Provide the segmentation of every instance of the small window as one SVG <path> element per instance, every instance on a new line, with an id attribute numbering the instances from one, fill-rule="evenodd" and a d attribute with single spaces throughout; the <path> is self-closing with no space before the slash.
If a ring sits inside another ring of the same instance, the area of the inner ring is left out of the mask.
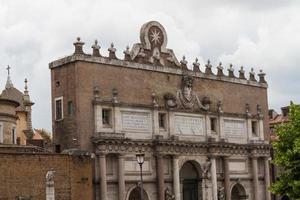
<path id="1" fill-rule="evenodd" d="M 253 136 L 257 136 L 258 134 L 258 130 L 257 121 L 253 121 L 251 122 L 252 134 Z"/>
<path id="2" fill-rule="evenodd" d="M 17 142 L 16 129 L 14 126 L 12 129 L 12 144 L 16 144 Z"/>
<path id="3" fill-rule="evenodd" d="M 73 105 L 72 101 L 68 101 L 68 115 L 71 116 L 73 115 Z"/>
<path id="4" fill-rule="evenodd" d="M 159 113 L 159 128 L 162 129 L 166 129 L 166 114 L 164 113 Z"/>
<path id="5" fill-rule="evenodd" d="M 62 120 L 63 118 L 63 99 L 61 96 L 60 98 L 56 98 L 55 101 L 55 119 L 58 120 Z"/>
<path id="6" fill-rule="evenodd" d="M 55 147 L 55 153 L 60 153 L 61 151 L 61 146 L 58 144 L 56 144 Z"/>
<path id="7" fill-rule="evenodd" d="M 211 117 L 210 120 L 210 124 L 211 132 L 215 132 L 216 134 L 217 130 L 217 119 L 213 117 Z"/>
<path id="8" fill-rule="evenodd" d="M 102 122 L 103 126 L 111 126 L 111 109 L 102 109 Z"/>

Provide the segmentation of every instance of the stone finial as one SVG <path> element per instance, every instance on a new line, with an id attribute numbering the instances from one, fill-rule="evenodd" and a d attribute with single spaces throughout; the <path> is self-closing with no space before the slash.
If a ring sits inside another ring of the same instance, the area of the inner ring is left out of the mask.
<path id="1" fill-rule="evenodd" d="M 25 83 L 24 90 L 24 94 L 28 94 L 28 86 L 27 82 L 28 84 L 27 78 L 25 78 L 24 83 Z"/>
<path id="2" fill-rule="evenodd" d="M 260 119 L 264 118 L 263 117 L 263 115 L 261 105 L 257 104 L 257 114 Z"/>
<path id="3" fill-rule="evenodd" d="M 222 113 L 223 113 L 222 103 L 221 100 L 218 100 L 217 105 L 217 112 L 221 114 Z"/>
<path id="4" fill-rule="evenodd" d="M 239 78 L 242 79 L 246 79 L 245 74 L 245 69 L 244 71 L 243 66 L 241 66 L 239 72 Z"/>
<path id="5" fill-rule="evenodd" d="M 233 65 L 231 63 L 228 69 L 228 76 L 231 78 L 235 78 Z"/>
<path id="6" fill-rule="evenodd" d="M 75 47 L 75 51 L 74 54 L 84 54 L 83 50 L 83 46 L 85 43 L 81 41 L 80 37 L 77 37 L 77 41 L 73 43 Z"/>
<path id="7" fill-rule="evenodd" d="M 198 62 L 198 58 L 195 58 L 195 62 L 193 62 L 193 71 L 196 72 L 201 72 L 200 67 L 200 63 Z"/>
<path id="8" fill-rule="evenodd" d="M 97 86 L 95 86 L 94 89 L 93 94 L 94 92 L 94 98 L 96 99 L 100 98 L 100 88 Z"/>
<path id="9" fill-rule="evenodd" d="M 115 52 L 116 52 L 116 48 L 114 48 L 114 43 L 111 43 L 111 45 L 109 49 L 108 47 L 109 54 L 109 58 L 112 59 L 117 59 Z"/>
<path id="10" fill-rule="evenodd" d="M 205 74 L 212 75 L 213 74 L 212 71 L 212 64 L 211 66 L 210 61 L 208 58 L 207 64 L 204 66 L 206 67 L 205 70 Z"/>
<path id="11" fill-rule="evenodd" d="M 257 82 L 257 80 L 255 78 L 255 73 L 253 68 L 251 68 L 251 71 L 249 73 L 249 79 L 250 81 L 254 81 Z"/>
<path id="12" fill-rule="evenodd" d="M 126 48 L 127 49 L 123 51 L 124 55 L 124 60 L 129 61 L 131 60 L 131 54 L 129 49 L 130 49 L 129 45 L 127 45 Z"/>
<path id="13" fill-rule="evenodd" d="M 245 112 L 247 117 L 251 117 L 250 108 L 250 106 L 247 102 L 245 105 Z"/>
<path id="14" fill-rule="evenodd" d="M 10 71 L 11 67 L 8 65 L 7 64 L 7 68 L 6 68 L 8 73 L 6 85 L 5 84 L 5 89 L 8 89 L 13 87 L 13 84 L 10 77 Z"/>
<path id="15" fill-rule="evenodd" d="M 113 97 L 112 102 L 115 104 L 119 103 L 118 96 L 118 90 L 115 88 L 114 87 L 112 91 L 112 95 Z"/>
<path id="16" fill-rule="evenodd" d="M 100 53 L 100 48 L 102 48 L 98 45 L 98 41 L 96 39 L 93 45 L 92 44 L 93 54 L 92 55 L 96 57 L 100 57 L 101 56 Z"/>
<path id="17" fill-rule="evenodd" d="M 187 57 L 183 56 L 181 61 L 180 62 L 182 69 L 186 70 L 188 69 L 187 66 L 188 61 L 187 63 L 186 58 Z"/>
<path id="18" fill-rule="evenodd" d="M 155 94 L 154 91 L 151 95 L 152 99 L 152 104 L 154 108 L 158 108 L 159 106 L 157 102 L 156 92 Z"/>
<path id="19" fill-rule="evenodd" d="M 267 75 L 262 71 L 264 70 L 260 70 L 260 73 L 258 74 L 259 78 L 259 83 L 267 83 L 265 79 L 265 75 Z"/>
<path id="20" fill-rule="evenodd" d="M 222 64 L 222 62 L 220 62 L 217 68 L 217 76 L 224 76 Z"/>

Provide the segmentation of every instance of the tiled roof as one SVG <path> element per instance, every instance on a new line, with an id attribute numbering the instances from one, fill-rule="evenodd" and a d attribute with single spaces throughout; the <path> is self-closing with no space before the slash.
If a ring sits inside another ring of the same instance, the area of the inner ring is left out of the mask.
<path id="1" fill-rule="evenodd" d="M 11 100 L 16 101 L 21 105 L 17 108 L 17 111 L 25 111 L 23 96 L 23 93 L 21 92 L 17 89 L 13 87 L 9 87 L 11 88 L 5 88 L 7 89 L 3 90 L 0 96 L 2 98 Z"/>

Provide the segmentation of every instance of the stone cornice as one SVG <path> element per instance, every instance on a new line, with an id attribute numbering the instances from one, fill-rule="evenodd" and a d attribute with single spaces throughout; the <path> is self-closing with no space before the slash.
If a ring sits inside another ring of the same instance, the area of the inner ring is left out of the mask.
<path id="1" fill-rule="evenodd" d="M 186 73 L 196 78 L 201 78 L 219 81 L 229 82 L 237 84 L 249 85 L 250 86 L 266 88 L 268 87 L 267 83 L 261 83 L 253 81 L 225 76 L 219 76 L 202 73 L 189 70 L 184 70 L 180 68 L 175 68 L 164 66 L 154 65 L 135 62 L 116 59 L 105 57 L 98 57 L 92 56 L 88 54 L 73 54 L 75 55 L 68 56 L 54 61 L 49 64 L 50 69 L 56 68 L 66 64 L 78 61 L 90 62 L 91 63 L 96 63 L 115 66 L 120 67 L 124 67 L 133 69 L 137 69 L 157 72 L 164 73 L 179 75 Z"/>
<path id="2" fill-rule="evenodd" d="M 113 139 L 98 137 L 94 137 L 90 140 L 97 146 L 97 148 L 100 152 L 107 153 L 138 153 L 140 152 L 157 154 L 164 155 L 204 155 L 219 156 L 242 155 L 264 157 L 270 155 L 270 150 L 271 146 L 268 144 L 240 144 L 220 142 L 194 142 L 188 141 L 164 140 L 133 140 L 126 138 Z"/>

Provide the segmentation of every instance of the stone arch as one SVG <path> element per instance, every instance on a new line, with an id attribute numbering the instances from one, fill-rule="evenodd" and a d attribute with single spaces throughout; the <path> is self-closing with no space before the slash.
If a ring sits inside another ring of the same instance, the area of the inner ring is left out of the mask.
<path id="1" fill-rule="evenodd" d="M 246 190 L 244 186 L 242 184 L 238 183 L 237 183 L 233 185 L 231 189 L 231 200 L 241 200 L 248 199 L 248 195 L 246 194 Z"/>
<path id="2" fill-rule="evenodd" d="M 195 200 L 202 199 L 202 172 L 200 164 L 197 161 L 193 160 L 188 160 L 181 165 L 179 173 L 181 186 L 180 187 L 181 199 L 186 200 Z"/>
<path id="3" fill-rule="evenodd" d="M 128 191 L 126 196 L 126 200 L 140 200 L 140 187 L 138 186 L 135 186 L 131 187 Z M 144 187 L 143 190 L 143 196 L 144 200 L 149 200 L 149 196 Z"/>

